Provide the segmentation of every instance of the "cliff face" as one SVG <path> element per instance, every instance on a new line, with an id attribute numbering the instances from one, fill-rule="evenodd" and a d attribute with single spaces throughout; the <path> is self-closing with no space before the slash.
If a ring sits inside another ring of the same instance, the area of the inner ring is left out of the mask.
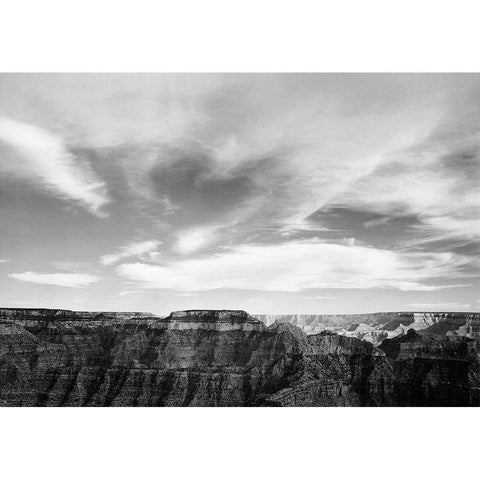
<path id="1" fill-rule="evenodd" d="M 203 405 L 251 405 L 287 384 L 296 371 L 300 351 L 293 336 L 268 330 L 264 324 L 242 312 L 211 312 L 207 311 L 175 312 L 166 319 L 151 317 L 137 317 L 116 319 L 113 315 L 92 315 L 76 319 L 74 314 L 65 315 L 47 311 L 44 316 L 3 311 L 3 317 L 0 322 L 0 405 Z"/>
<path id="2" fill-rule="evenodd" d="M 202 311 L 174 312 L 166 318 L 137 314 L 96 313 L 60 311 L 39 311 L 3 309 L 0 313 L 0 405 L 79 406 L 248 406 L 252 405 L 299 406 L 328 405 L 479 405 L 480 369 L 477 339 L 423 336 L 411 330 L 407 335 L 383 342 L 378 349 L 373 344 L 327 331 L 307 336 L 299 327 L 279 322 L 268 327 L 243 311 Z"/>

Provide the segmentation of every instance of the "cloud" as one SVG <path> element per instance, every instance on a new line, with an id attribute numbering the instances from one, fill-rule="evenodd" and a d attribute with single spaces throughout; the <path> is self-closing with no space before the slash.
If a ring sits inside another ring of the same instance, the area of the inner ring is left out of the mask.
<path id="1" fill-rule="evenodd" d="M 29 271 L 22 273 L 12 273 L 7 276 L 17 280 L 40 284 L 53 285 L 74 288 L 80 288 L 88 286 L 99 281 L 100 277 L 94 275 L 74 273 L 66 274 L 45 274 Z"/>
<path id="2" fill-rule="evenodd" d="M 217 227 L 200 227 L 179 232 L 177 236 L 177 240 L 173 248 L 179 253 L 183 255 L 191 254 L 213 243 L 217 237 L 217 232 L 216 234 Z"/>
<path id="3" fill-rule="evenodd" d="M 232 75 L 208 77 L 191 75 L 184 78 L 190 83 L 204 84 L 206 88 L 190 88 L 181 92 L 179 82 L 169 84 L 169 96 L 173 99 L 180 94 L 188 99 L 195 121 L 184 125 L 181 135 L 136 145 L 129 153 L 121 156 L 121 166 L 125 169 L 129 186 L 156 207 L 155 211 L 168 224 L 181 229 L 235 219 L 243 235 L 247 237 L 305 225 L 303 220 L 352 183 L 384 162 L 392 150 L 407 148 L 416 137 L 437 122 L 444 105 L 438 99 L 442 80 L 435 77 L 415 77 L 353 75 Z M 168 117 L 180 106 L 174 101 L 165 104 L 159 113 Z"/>
<path id="4" fill-rule="evenodd" d="M 462 304 L 453 302 L 449 303 L 413 303 L 408 305 L 417 309 L 428 310 L 452 310 L 456 311 L 464 309 L 468 309 L 472 306 L 469 304 Z"/>
<path id="5" fill-rule="evenodd" d="M 100 263 L 105 266 L 111 265 L 123 259 L 128 258 L 134 256 L 140 256 L 144 255 L 149 254 L 150 258 L 154 258 L 157 254 L 156 248 L 163 242 L 156 240 L 148 240 L 150 241 L 138 242 L 134 242 L 127 245 L 121 248 L 119 252 L 115 254 L 111 254 L 103 255 L 100 259 Z"/>
<path id="6" fill-rule="evenodd" d="M 138 293 L 141 291 L 135 290 L 127 290 L 119 292 L 117 296 L 124 296 Z"/>
<path id="7" fill-rule="evenodd" d="M 10 261 L 10 259 L 0 259 L 0 263 L 6 263 Z"/>
<path id="8" fill-rule="evenodd" d="M 50 263 L 56 269 L 65 271 L 76 272 L 80 270 L 87 270 L 91 269 L 91 263 L 86 261 L 54 261 Z"/>
<path id="9" fill-rule="evenodd" d="M 378 219 L 374 219 L 366 222 L 364 223 L 364 227 L 367 228 L 375 227 L 383 225 L 389 222 L 390 218 L 387 216 L 388 217 L 383 217 Z"/>
<path id="10" fill-rule="evenodd" d="M 103 245 L 127 231 L 136 233 L 134 238 L 162 238 L 163 247 L 137 247 L 140 242 L 104 250 L 100 263 L 115 266 L 121 275 L 144 288 L 205 289 L 220 288 L 301 291 L 320 285 L 329 288 L 388 288 L 400 290 L 441 291 L 470 283 L 460 276 L 480 271 L 473 258 L 480 236 L 479 207 L 479 76 L 462 75 L 119 75 L 3 76 L 0 85 L 1 111 L 10 118 L 29 119 L 43 129 L 8 120 L 0 134 L 6 144 L 0 153 L 23 152 L 22 162 L 12 163 L 14 172 L 36 177 L 44 188 L 101 215 L 110 197 L 109 222 L 90 239 L 97 259 L 96 240 Z M 62 170 L 76 184 L 95 185 L 96 200 L 78 193 L 87 190 L 67 187 L 57 176 Z M 65 231 L 91 232 L 88 223 L 65 227 Z M 94 165 L 98 176 L 108 181 L 108 192 L 91 171 L 88 165 Z M 65 273 L 93 271 L 65 264 Z M 7 193 L 1 198 L 18 209 L 18 201 Z M 49 144 L 47 162 L 37 152 Z M 71 148 L 62 138 L 82 139 Z M 344 237 L 356 241 L 339 245 Z M 9 248 L 4 254 L 17 258 Z"/>
<path id="11" fill-rule="evenodd" d="M 176 222 L 185 224 L 200 224 L 208 221 L 221 219 L 242 205 L 252 194 L 255 187 L 253 180 L 243 172 L 225 168 L 214 159 L 208 149 L 197 144 L 186 145 L 182 148 L 173 148 L 165 145 L 159 146 L 154 150 L 155 164 L 149 173 L 155 195 L 161 200 L 170 212 L 174 208 Z"/>
<path id="12" fill-rule="evenodd" d="M 14 173 L 31 177 L 32 175 L 40 182 L 41 186 L 55 193 L 64 199 L 72 201 L 98 216 L 104 216 L 103 207 L 110 201 L 104 183 L 98 179 L 87 163 L 82 163 L 69 151 L 61 138 L 55 134 L 36 126 L 0 117 L 0 142 L 4 142 L 18 152 L 21 159 L 28 164 L 22 166 L 10 161 L 6 168 L 12 169 Z"/>
<path id="13" fill-rule="evenodd" d="M 415 234 L 405 246 L 425 245 L 430 242 L 442 240 L 474 240 L 480 238 L 480 150 L 476 146 L 480 138 L 480 111 L 472 121 L 471 129 L 459 131 L 455 130 L 455 118 L 449 128 L 438 133 L 438 127 L 408 148 L 392 152 L 375 168 L 349 184 L 347 188 L 337 194 L 331 201 L 332 205 L 345 208 L 353 208 L 387 216 L 382 218 L 409 216 L 417 219 L 418 223 L 415 227 Z M 365 223 L 365 228 L 379 226 L 384 221 L 380 218 Z"/>
<path id="14" fill-rule="evenodd" d="M 198 258 L 186 259 L 161 265 L 134 263 L 120 265 L 116 270 L 119 274 L 137 284 L 139 288 L 173 289 L 179 291 L 203 291 L 217 289 L 235 289 L 269 291 L 301 291 L 307 289 L 330 288 L 390 288 L 406 291 L 410 290 L 429 291 L 458 287 L 458 285 L 438 285 L 430 282 L 437 278 L 459 278 L 466 275 L 461 271 L 471 259 L 449 253 L 405 253 L 356 245 L 334 244 L 315 241 L 298 241 L 271 246 L 249 245 L 239 246 L 225 252 Z"/>

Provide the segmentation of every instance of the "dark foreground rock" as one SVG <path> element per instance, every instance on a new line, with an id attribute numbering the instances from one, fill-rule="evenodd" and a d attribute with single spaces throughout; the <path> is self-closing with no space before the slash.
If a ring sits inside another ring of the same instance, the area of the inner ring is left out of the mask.
<path id="1" fill-rule="evenodd" d="M 202 311 L 173 312 L 167 319 L 147 314 L 75 312 L 64 310 L 1 309 L 0 314 L 0 405 L 7 406 L 380 406 L 428 405 L 459 406 L 480 405 L 480 378 L 479 345 L 477 338 L 424 336 L 410 329 L 406 335 L 384 341 L 378 348 L 371 343 L 327 331 L 308 336 L 300 329 L 290 324 L 276 323 L 268 326 L 242 311 Z"/>

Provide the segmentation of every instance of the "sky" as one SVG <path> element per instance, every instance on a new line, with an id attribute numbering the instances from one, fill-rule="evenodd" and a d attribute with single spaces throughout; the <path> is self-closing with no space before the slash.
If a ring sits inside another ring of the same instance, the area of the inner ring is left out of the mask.
<path id="1" fill-rule="evenodd" d="M 83 310 L 146 311 L 162 315 L 174 310 L 197 308 L 244 309 L 251 313 L 348 313 L 386 311 L 480 311 L 480 75 L 471 74 L 0 74 L 0 306 L 62 308 Z"/>

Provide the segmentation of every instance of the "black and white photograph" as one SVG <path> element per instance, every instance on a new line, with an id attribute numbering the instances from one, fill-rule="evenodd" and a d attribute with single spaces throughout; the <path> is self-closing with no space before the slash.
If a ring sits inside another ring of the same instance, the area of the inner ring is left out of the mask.
<path id="1" fill-rule="evenodd" d="M 0 448 L 5 478 L 63 479 L 224 478 L 369 478 L 380 474 L 399 480 L 411 475 L 439 480 L 473 476 L 480 393 L 480 66 L 478 62 L 478 16 L 467 0 L 397 4 L 372 0 L 361 2 L 252 2 L 130 1 L 70 3 L 50 0 L 40 3 L 21 0 L 1 11 L 0 50 Z"/>
<path id="2" fill-rule="evenodd" d="M 0 405 L 26 406 L 480 406 L 480 312 L 478 251 L 480 235 L 480 74 L 260 74 L 4 74 L 0 76 L 1 220 L 1 362 Z"/>

